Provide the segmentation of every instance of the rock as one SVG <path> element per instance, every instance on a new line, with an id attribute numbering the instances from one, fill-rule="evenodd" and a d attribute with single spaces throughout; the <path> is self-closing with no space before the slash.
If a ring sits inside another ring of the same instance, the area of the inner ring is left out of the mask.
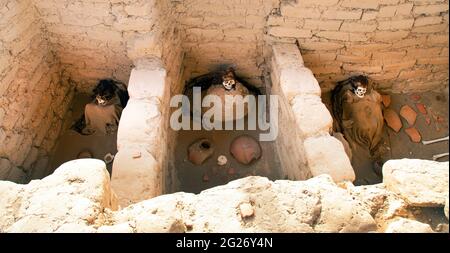
<path id="1" fill-rule="evenodd" d="M 97 229 L 97 233 L 133 233 L 133 230 L 129 223 L 121 223 L 119 224 L 118 224 L 110 226 L 102 226 Z"/>
<path id="2" fill-rule="evenodd" d="M 400 160 L 390 160 L 383 164 L 383 182 L 388 190 L 398 194 L 412 206 L 425 207 L 429 207 L 444 206 L 449 190 L 449 177 L 448 162 L 439 162 L 415 159 L 402 159 Z"/>
<path id="3" fill-rule="evenodd" d="M 111 181 L 111 185 L 117 195 L 121 207 L 125 207 L 132 203 L 136 203 L 140 201 L 160 195 L 163 190 L 162 185 L 163 183 L 161 167 L 153 156 L 145 148 L 122 148 L 115 156 L 113 163 Z M 137 158 L 133 158 L 133 155 L 140 151 L 141 157 Z"/>
<path id="4" fill-rule="evenodd" d="M 402 127 L 402 123 L 397 113 L 393 110 L 388 108 L 383 111 L 384 118 L 388 126 L 396 132 L 400 132 L 399 131 Z"/>
<path id="5" fill-rule="evenodd" d="M 212 188 L 202 192 L 198 195 L 186 193 L 179 193 L 161 196 L 135 204 L 115 213 L 113 219 L 117 224 L 128 222 L 135 225 L 137 232 L 158 232 L 181 231 L 185 229 L 195 233 L 200 232 L 366 232 L 375 230 L 375 224 L 372 218 L 347 192 L 336 185 L 329 176 L 324 175 L 305 181 L 282 181 L 271 182 L 267 178 L 257 177 L 249 177 L 233 181 L 225 185 Z M 243 222 L 243 217 L 251 220 Z M 185 225 L 189 223 L 189 228 Z"/>
<path id="6" fill-rule="evenodd" d="M 331 176 L 335 182 L 348 181 L 355 181 L 355 174 L 348 156 L 345 153 L 344 147 L 340 141 L 335 138 L 328 135 L 323 136 L 313 137 L 307 138 L 304 142 L 304 152 L 308 167 L 311 172 L 312 176 L 317 176 L 323 174 L 327 174 Z"/>
<path id="7" fill-rule="evenodd" d="M 249 203 L 243 203 L 239 205 L 239 209 L 241 216 L 244 220 L 244 218 L 252 217 L 254 214 L 254 210 L 251 204 Z"/>
<path id="8" fill-rule="evenodd" d="M 55 232 L 58 233 L 94 233 L 96 232 L 95 228 L 89 226 L 85 224 L 71 223 L 67 223 L 69 224 L 65 224 L 58 228 Z"/>
<path id="9" fill-rule="evenodd" d="M 391 99 L 390 95 L 386 95 L 388 94 L 384 95 L 381 95 L 382 101 L 383 104 L 385 108 L 389 107 L 390 103 L 391 103 Z"/>
<path id="10" fill-rule="evenodd" d="M 376 230 L 374 220 L 361 204 L 344 189 L 338 187 L 329 175 L 323 175 L 304 181 L 292 181 L 282 180 L 274 182 L 262 177 L 249 177 L 233 181 L 225 185 L 206 190 L 197 195 L 183 192 L 155 197 L 129 206 L 118 211 L 109 183 L 109 176 L 102 161 L 93 159 L 81 159 L 64 164 L 51 175 L 42 180 L 35 180 L 26 185 L 20 185 L 4 181 L 0 182 L 0 232 L 125 232 L 301 232 L 368 232 Z"/>
<path id="11" fill-rule="evenodd" d="M 197 140 L 188 147 L 188 160 L 192 162 L 192 163 L 196 165 L 200 165 L 204 163 L 207 159 L 213 155 L 215 149 L 213 143 L 208 139 L 201 139 Z"/>
<path id="12" fill-rule="evenodd" d="M 417 143 L 419 143 L 421 140 L 421 136 L 417 129 L 415 127 L 412 127 L 404 129 L 405 133 L 409 136 L 411 141 Z"/>
<path id="13" fill-rule="evenodd" d="M 403 105 L 400 110 L 400 114 L 403 118 L 407 120 L 408 124 L 411 126 L 413 126 L 416 120 L 417 114 L 409 105 Z"/>
<path id="14" fill-rule="evenodd" d="M 227 157 L 224 155 L 220 155 L 217 160 L 217 164 L 220 166 L 222 166 L 226 164 L 227 164 Z"/>
<path id="15" fill-rule="evenodd" d="M 114 210 L 118 208 L 109 184 L 109 174 L 104 163 L 95 159 L 80 159 L 65 163 L 55 170 L 53 174 L 41 180 L 34 180 L 26 185 L 19 185 L 8 182 L 0 182 L 0 231 L 5 232 L 71 232 L 94 232 L 92 225 L 102 222 L 104 209 Z"/>
<path id="16" fill-rule="evenodd" d="M 428 224 L 423 223 L 413 220 L 403 218 L 399 218 L 394 221 L 388 224 L 388 225 L 385 231 L 387 233 L 434 233 L 434 232 Z"/>
<path id="17" fill-rule="evenodd" d="M 234 139 L 231 144 L 230 148 L 230 152 L 237 161 L 242 164 L 247 165 L 257 160 L 261 157 L 262 153 L 261 148 L 259 142 L 252 137 L 247 135 L 243 135 Z"/>
<path id="18" fill-rule="evenodd" d="M 316 223 L 314 230 L 318 232 L 342 232 L 347 233 L 376 231 L 376 225 L 374 220 L 368 211 L 363 208 L 361 204 L 350 195 L 348 193 L 345 189 L 339 188 L 336 184 L 332 183 L 332 178 L 326 174 L 306 181 L 305 184 L 309 186 L 303 190 L 303 194 L 312 195 L 315 193 L 320 192 L 320 214 L 315 223 Z M 340 222 L 343 220 L 349 220 L 345 224 Z"/>
<path id="19" fill-rule="evenodd" d="M 299 131 L 300 137 L 304 139 L 314 136 L 322 134 L 329 133 L 332 128 L 333 123 L 333 119 L 325 104 L 323 104 L 321 99 L 319 96 L 311 95 L 298 95 L 291 101 L 291 105 L 292 111 L 294 115 L 296 125 Z"/>
<path id="20" fill-rule="evenodd" d="M 426 106 L 424 104 L 420 103 L 416 103 L 415 105 L 419 112 L 423 114 L 427 114 Z"/>
<path id="21" fill-rule="evenodd" d="M 431 123 L 431 118 L 428 116 L 426 116 L 425 121 L 427 125 L 430 125 Z"/>
<path id="22" fill-rule="evenodd" d="M 445 215 L 447 218 L 448 220 L 449 218 L 449 199 L 448 195 L 445 202 L 444 211 Z"/>
<path id="23" fill-rule="evenodd" d="M 347 191 L 358 200 L 362 203 L 365 208 L 364 209 L 369 211 L 372 217 L 377 217 L 381 223 L 396 216 L 405 216 L 408 214 L 407 207 L 407 203 L 396 194 L 387 190 L 384 184 L 377 184 L 375 185 L 367 185 L 352 187 L 348 188 Z"/>

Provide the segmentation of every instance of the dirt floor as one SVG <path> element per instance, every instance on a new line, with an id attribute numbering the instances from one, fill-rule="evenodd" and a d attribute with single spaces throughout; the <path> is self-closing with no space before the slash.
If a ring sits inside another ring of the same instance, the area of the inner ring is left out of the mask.
<path id="1" fill-rule="evenodd" d="M 405 133 L 405 129 L 410 127 L 405 119 L 400 116 L 400 108 L 404 105 L 409 105 L 417 114 L 417 118 L 414 126 L 420 134 L 422 140 L 430 140 L 443 137 L 448 136 L 449 132 L 449 113 L 448 109 L 449 105 L 449 96 L 448 91 L 442 92 L 432 92 L 401 94 L 383 93 L 391 96 L 391 104 L 387 107 L 392 109 L 399 114 L 403 125 L 399 132 L 397 133 L 385 124 L 384 129 L 384 140 L 383 145 L 387 151 L 382 158 L 383 163 L 390 159 L 412 158 L 432 160 L 434 154 L 449 153 L 449 145 L 448 141 L 425 145 L 421 142 L 417 143 L 411 141 L 409 136 Z M 353 155 L 352 164 L 354 168 L 356 176 L 355 185 L 372 184 L 378 183 L 382 181 L 381 172 L 381 167 L 377 166 L 370 160 L 367 150 L 353 150 Z M 331 112 L 330 93 L 326 93 L 322 95 L 323 101 Z M 427 109 L 426 114 L 421 113 L 415 105 L 419 103 L 424 104 Z M 448 161 L 450 157 L 446 156 L 436 160 L 441 161 Z M 427 124 L 427 118 L 429 118 L 429 124 Z"/>
<path id="2" fill-rule="evenodd" d="M 65 129 L 64 131 L 57 141 L 55 152 L 50 156 L 49 174 L 50 174 L 63 163 L 77 158 L 77 157 L 80 152 L 87 151 L 91 153 L 94 158 L 104 160 L 104 156 L 110 152 L 114 156 L 117 152 L 117 148 L 116 144 L 117 134 L 105 135 L 98 134 L 90 135 L 82 135 L 75 131 L 70 129 Z M 72 124 L 76 122 L 84 113 L 84 106 L 91 101 L 90 97 L 86 94 L 77 94 L 74 98 L 70 109 L 72 113 L 70 115 Z M 107 164 L 107 168 L 110 173 L 112 172 L 112 163 Z"/>
<path id="3" fill-rule="evenodd" d="M 178 132 L 176 143 L 175 167 L 179 182 L 179 187 L 178 191 L 197 193 L 212 187 L 225 184 L 230 181 L 252 175 L 263 176 L 273 180 L 280 179 L 280 174 L 278 170 L 280 167 L 279 159 L 275 149 L 274 142 L 259 142 L 261 147 L 262 153 L 261 158 L 248 165 L 244 165 L 235 160 L 230 153 L 230 145 L 235 138 L 242 135 L 249 135 L 258 140 L 260 131 L 256 130 L 250 131 L 249 130 L 221 131 L 212 130 L 188 131 L 182 130 Z M 197 140 L 203 138 L 207 138 L 214 144 L 215 150 L 212 156 L 201 165 L 195 165 L 187 159 L 188 151 L 188 147 Z M 217 158 L 221 155 L 225 155 L 228 160 L 227 165 L 219 166 L 217 163 Z"/>

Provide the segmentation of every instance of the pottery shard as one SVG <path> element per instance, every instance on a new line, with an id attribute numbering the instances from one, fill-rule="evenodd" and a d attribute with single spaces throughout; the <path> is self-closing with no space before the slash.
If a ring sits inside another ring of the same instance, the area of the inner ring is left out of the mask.
<path id="1" fill-rule="evenodd" d="M 421 96 L 420 98 L 420 95 L 416 94 L 413 94 L 409 97 L 413 100 L 416 101 L 420 100 Z"/>
<path id="2" fill-rule="evenodd" d="M 411 141 L 414 142 L 419 143 L 421 140 L 421 136 L 417 129 L 414 127 L 410 127 L 412 128 L 408 128 L 404 130 L 407 135 L 409 136 Z"/>
<path id="3" fill-rule="evenodd" d="M 197 165 L 201 165 L 206 160 L 210 157 L 211 157 L 214 152 L 214 148 L 212 144 L 212 142 L 207 139 L 200 139 L 191 144 L 188 149 L 188 160 L 192 162 L 193 164 Z"/>
<path id="4" fill-rule="evenodd" d="M 381 95 L 382 99 L 382 102 L 383 104 L 386 108 L 389 107 L 390 103 L 391 103 L 391 99 L 390 95 Z"/>
<path id="5" fill-rule="evenodd" d="M 426 106 L 424 104 L 420 103 L 416 103 L 415 105 L 419 112 L 423 114 L 427 114 Z"/>
<path id="6" fill-rule="evenodd" d="M 384 114 L 384 118 L 388 126 L 394 130 L 396 132 L 400 132 L 398 131 L 402 128 L 402 124 L 400 119 L 398 115 L 394 110 L 390 109 L 385 109 L 383 113 Z"/>
<path id="7" fill-rule="evenodd" d="M 259 159 L 261 156 L 261 148 L 259 144 L 253 137 L 245 135 L 241 136 L 240 136 L 233 140 L 233 141 L 230 148 L 230 152 L 237 161 L 243 164 L 249 164 L 254 161 Z"/>
<path id="8" fill-rule="evenodd" d="M 410 126 L 414 125 L 417 115 L 417 113 L 408 105 L 404 105 L 400 110 L 400 114 L 403 118 L 407 120 L 407 121 Z"/>

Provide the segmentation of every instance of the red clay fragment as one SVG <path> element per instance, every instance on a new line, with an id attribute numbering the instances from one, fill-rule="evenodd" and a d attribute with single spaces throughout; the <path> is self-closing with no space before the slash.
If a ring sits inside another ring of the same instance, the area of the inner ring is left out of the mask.
<path id="1" fill-rule="evenodd" d="M 403 105 L 400 110 L 400 114 L 403 118 L 407 120 L 408 124 L 411 126 L 413 126 L 416 120 L 417 114 L 409 105 Z"/>
<path id="2" fill-rule="evenodd" d="M 203 176 L 203 179 L 202 177 L 203 182 L 208 182 L 209 181 L 209 177 L 208 174 L 205 173 Z"/>
<path id="3" fill-rule="evenodd" d="M 382 102 L 385 107 L 385 108 L 389 107 L 390 103 L 391 103 L 391 99 L 390 95 L 381 95 L 382 97 Z"/>
<path id="4" fill-rule="evenodd" d="M 426 106 L 424 104 L 420 103 L 416 103 L 415 105 L 419 112 L 423 114 L 427 114 Z"/>
<path id="5" fill-rule="evenodd" d="M 385 109 L 383 112 L 384 118 L 388 126 L 394 130 L 395 132 L 399 132 L 399 131 L 402 127 L 402 123 L 399 116 L 398 115 L 394 110 L 390 109 Z"/>
<path id="6" fill-rule="evenodd" d="M 412 94 L 411 96 L 410 94 L 410 98 L 415 101 L 421 100 L 419 99 L 421 98 L 420 95 L 416 94 Z"/>
<path id="7" fill-rule="evenodd" d="M 410 127 L 412 128 L 408 128 L 404 130 L 406 134 L 411 138 L 409 139 L 413 142 L 418 143 L 421 141 L 421 136 L 417 129 L 414 127 Z"/>
<path id="8" fill-rule="evenodd" d="M 227 174 L 230 175 L 234 175 L 236 172 L 234 168 L 231 167 L 227 170 Z"/>

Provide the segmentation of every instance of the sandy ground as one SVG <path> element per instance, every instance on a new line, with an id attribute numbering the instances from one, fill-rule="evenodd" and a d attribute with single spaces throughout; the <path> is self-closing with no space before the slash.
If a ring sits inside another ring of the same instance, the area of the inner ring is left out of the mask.
<path id="1" fill-rule="evenodd" d="M 116 144 L 117 134 L 107 135 L 98 134 L 92 135 L 82 135 L 77 132 L 70 129 L 65 129 L 61 136 L 59 138 L 56 145 L 55 152 L 50 156 L 49 174 L 50 174 L 63 163 L 77 158 L 78 154 L 83 151 L 89 151 L 93 157 L 98 159 L 103 160 L 105 155 L 110 153 L 114 156 L 117 152 L 117 148 Z M 85 105 L 90 102 L 90 97 L 86 94 L 77 94 L 72 101 L 74 101 L 70 109 L 72 113 L 70 115 L 72 124 L 81 117 L 79 116 L 83 115 Z M 110 175 L 112 171 L 112 163 L 106 165 Z"/>
<path id="2" fill-rule="evenodd" d="M 230 181 L 252 175 L 263 176 L 273 180 L 280 179 L 280 174 L 279 170 L 280 166 L 279 159 L 276 153 L 274 142 L 260 142 L 262 151 L 262 155 L 260 159 L 248 165 L 241 164 L 234 159 L 230 153 L 230 145 L 234 138 L 245 134 L 253 137 L 258 141 L 260 131 L 256 130 L 252 131 L 247 130 L 237 131 L 208 131 L 204 130 L 196 131 L 186 131 L 182 130 L 178 132 L 176 147 L 175 167 L 179 182 L 179 191 L 198 193 L 206 189 L 216 186 L 225 184 Z M 215 153 L 201 165 L 195 165 L 187 159 L 188 149 L 191 143 L 203 138 L 206 138 L 212 141 L 215 146 Z M 225 155 L 228 160 L 228 164 L 221 166 L 217 165 L 217 159 L 221 155 Z M 206 174 L 207 180 L 204 179 Z"/>
<path id="3" fill-rule="evenodd" d="M 417 112 L 417 118 L 414 125 L 421 135 L 422 140 L 429 140 L 448 136 L 449 131 L 448 116 L 449 96 L 448 91 L 442 92 L 436 92 L 414 93 L 403 94 L 381 93 L 390 95 L 391 99 L 391 103 L 389 107 L 399 114 L 400 108 L 404 105 L 408 105 Z M 442 153 L 449 152 L 449 146 L 448 141 L 427 145 L 412 142 L 409 137 L 403 130 L 409 126 L 407 121 L 400 116 L 403 126 L 401 130 L 397 133 L 386 125 L 384 127 L 384 140 L 383 144 L 388 151 L 382 157 L 383 162 L 391 159 L 412 158 L 432 160 L 433 155 Z M 374 167 L 368 156 L 368 151 L 362 150 L 353 150 L 353 155 L 352 164 L 354 168 L 356 176 L 355 185 L 370 184 L 380 183 L 382 180 L 380 168 Z M 427 115 L 420 113 L 416 107 L 416 103 L 423 103 L 428 109 Z M 322 99 L 329 109 L 331 108 L 330 101 L 331 93 L 326 93 L 322 95 Z M 431 115 L 429 108 L 433 114 L 438 115 L 442 118 L 442 122 L 437 122 Z M 425 122 L 428 115 L 431 120 L 430 126 Z M 448 161 L 448 156 L 438 159 L 438 161 Z"/>

